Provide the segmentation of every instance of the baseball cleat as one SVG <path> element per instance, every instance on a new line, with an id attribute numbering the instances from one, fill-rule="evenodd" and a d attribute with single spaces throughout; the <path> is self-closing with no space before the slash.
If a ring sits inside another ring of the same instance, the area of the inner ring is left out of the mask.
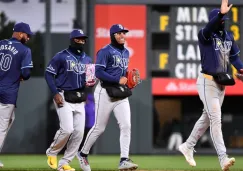
<path id="1" fill-rule="evenodd" d="M 87 157 L 82 157 L 78 152 L 76 156 L 77 157 L 80 165 L 80 168 L 84 171 L 91 171 L 91 168 L 89 164 L 88 159 Z"/>
<path id="2" fill-rule="evenodd" d="M 68 165 L 62 165 L 64 166 L 60 166 L 62 167 L 57 170 L 59 171 L 74 171 L 76 170 Z"/>
<path id="3" fill-rule="evenodd" d="M 0 168 L 4 167 L 3 163 L 1 161 L 0 164 Z"/>
<path id="4" fill-rule="evenodd" d="M 194 150 L 193 149 L 189 149 L 186 145 L 185 143 L 184 143 L 180 145 L 178 149 L 184 156 L 186 160 L 189 164 L 189 165 L 194 167 L 195 165 L 196 167 L 196 163 L 194 159 L 193 154 Z"/>
<path id="5" fill-rule="evenodd" d="M 57 157 L 55 156 L 46 156 L 48 157 L 47 161 L 47 165 L 48 164 L 50 168 L 55 169 L 57 169 Z"/>
<path id="6" fill-rule="evenodd" d="M 229 168 L 234 165 L 235 161 L 235 158 L 229 158 L 227 157 L 223 159 L 221 163 L 222 163 L 221 166 L 223 171 L 229 171 Z"/>
<path id="7" fill-rule="evenodd" d="M 134 163 L 133 162 L 132 160 L 128 159 L 127 159 L 123 161 L 121 163 L 120 161 L 119 168 L 118 166 L 119 171 L 132 171 L 137 169 L 138 167 L 138 165 Z"/>

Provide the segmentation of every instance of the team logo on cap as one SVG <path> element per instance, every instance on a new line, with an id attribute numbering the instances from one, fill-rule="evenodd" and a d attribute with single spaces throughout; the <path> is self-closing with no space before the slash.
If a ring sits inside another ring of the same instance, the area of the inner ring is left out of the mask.
<path id="1" fill-rule="evenodd" d="M 84 34 L 83 30 L 79 29 L 78 31 L 82 34 Z"/>
<path id="2" fill-rule="evenodd" d="M 120 24 L 117 25 L 120 29 L 124 29 L 124 27 Z"/>

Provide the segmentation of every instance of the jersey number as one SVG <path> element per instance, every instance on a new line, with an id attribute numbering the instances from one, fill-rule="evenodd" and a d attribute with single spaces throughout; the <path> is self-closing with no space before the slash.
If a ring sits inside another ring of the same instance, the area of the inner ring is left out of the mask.
<path id="1" fill-rule="evenodd" d="M 8 71 L 10 68 L 12 60 L 12 56 L 8 54 L 0 53 L 0 69 L 4 71 Z"/>

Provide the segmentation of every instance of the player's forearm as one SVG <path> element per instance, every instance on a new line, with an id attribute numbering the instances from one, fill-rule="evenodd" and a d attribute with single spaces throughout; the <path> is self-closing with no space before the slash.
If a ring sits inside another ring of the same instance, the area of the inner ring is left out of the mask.
<path id="1" fill-rule="evenodd" d="M 21 78 L 24 80 L 28 80 L 30 78 L 31 74 L 31 68 L 23 68 L 21 74 Z"/>
<path id="2" fill-rule="evenodd" d="M 96 66 L 95 69 L 95 73 L 96 77 L 103 81 L 105 81 L 113 83 L 119 83 L 120 77 L 116 77 L 111 75 L 104 71 L 104 68 L 101 66 Z"/>
<path id="3" fill-rule="evenodd" d="M 217 30 L 219 25 L 220 25 L 220 24 L 223 17 L 225 15 L 220 13 L 210 21 L 208 23 L 204 29 L 203 30 L 203 34 L 205 38 L 209 38 L 213 32 Z"/>
<path id="4" fill-rule="evenodd" d="M 241 70 L 239 69 L 243 69 L 243 64 L 239 57 L 238 56 L 237 54 L 236 56 L 234 56 L 230 57 L 230 61 L 233 66 L 239 71 Z"/>
<path id="5" fill-rule="evenodd" d="M 48 72 L 45 72 L 45 78 L 48 85 L 53 95 L 57 94 L 58 93 L 59 93 L 55 84 L 55 80 L 54 75 Z"/>

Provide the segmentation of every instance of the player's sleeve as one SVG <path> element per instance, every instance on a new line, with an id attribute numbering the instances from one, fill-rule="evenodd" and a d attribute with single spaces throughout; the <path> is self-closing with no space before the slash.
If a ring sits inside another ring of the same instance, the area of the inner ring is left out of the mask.
<path id="1" fill-rule="evenodd" d="M 96 61 L 96 65 L 99 66 L 106 68 L 107 62 L 108 64 L 108 59 L 109 55 L 108 52 L 103 49 L 97 52 Z"/>
<path id="2" fill-rule="evenodd" d="M 199 31 L 198 36 L 199 41 L 204 42 L 208 41 L 209 39 L 210 41 L 211 34 L 215 31 L 217 30 L 219 24 L 220 24 L 222 17 L 223 19 L 224 14 L 219 13 L 219 14 L 214 17 L 213 19 L 208 22 L 206 26 Z"/>
<path id="3" fill-rule="evenodd" d="M 21 69 L 28 68 L 33 68 L 33 64 L 32 59 L 31 50 L 28 48 L 26 51 L 21 63 Z"/>
<path id="4" fill-rule="evenodd" d="M 232 57 L 238 55 L 240 52 L 240 50 L 238 46 L 235 42 L 233 35 L 230 31 L 229 33 L 228 33 L 232 40 L 232 45 L 230 53 L 230 57 Z"/>
<path id="5" fill-rule="evenodd" d="M 46 69 L 45 75 L 45 79 L 53 95 L 57 94 L 58 92 L 55 82 L 55 77 L 58 73 L 59 69 L 61 66 L 61 59 L 62 61 L 61 55 L 57 54 L 51 59 L 51 60 L 48 65 Z"/>
<path id="6" fill-rule="evenodd" d="M 128 65 L 126 69 L 124 70 L 123 75 L 124 76 L 126 76 L 126 74 L 128 70 L 129 63 L 130 59 L 130 54 L 129 50 L 127 50 L 128 54 L 128 58 L 129 56 L 128 61 L 127 65 Z"/>
<path id="7" fill-rule="evenodd" d="M 58 54 L 54 56 L 49 63 L 46 69 L 46 72 L 48 72 L 54 75 L 57 75 L 58 73 L 58 71 L 61 65 L 61 56 Z"/>
<path id="8" fill-rule="evenodd" d="M 31 74 L 31 68 L 24 68 L 20 71 L 22 71 L 21 74 L 21 78 L 24 80 L 28 80 L 30 78 Z"/>
<path id="9" fill-rule="evenodd" d="M 59 93 L 55 84 L 55 77 L 52 73 L 48 72 L 45 72 L 45 79 L 48 85 L 48 86 L 51 91 L 53 95 L 53 96 L 57 94 L 58 93 Z"/>
<path id="10" fill-rule="evenodd" d="M 241 69 L 243 69 L 243 65 L 242 60 L 241 62 L 239 55 L 240 57 L 240 50 L 237 44 L 235 43 L 233 35 L 230 33 L 230 35 L 232 39 L 232 45 L 230 53 L 229 59 L 232 65 L 239 71 Z"/>
<path id="11" fill-rule="evenodd" d="M 92 58 L 90 56 L 89 58 L 89 64 L 92 64 L 93 62 Z"/>
<path id="12" fill-rule="evenodd" d="M 97 54 L 97 56 L 95 68 L 95 73 L 96 77 L 103 81 L 111 82 L 112 83 L 119 83 L 120 77 L 121 76 L 113 76 L 111 75 L 105 71 L 109 56 L 108 52 L 104 51 L 105 50 L 100 50 Z"/>

